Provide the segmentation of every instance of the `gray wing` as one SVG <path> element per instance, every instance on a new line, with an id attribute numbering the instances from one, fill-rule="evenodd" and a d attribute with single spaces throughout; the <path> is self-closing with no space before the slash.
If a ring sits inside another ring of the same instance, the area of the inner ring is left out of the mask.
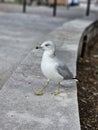
<path id="1" fill-rule="evenodd" d="M 72 79 L 73 77 L 72 73 L 70 71 L 67 66 L 63 63 L 59 63 L 57 67 L 57 69 L 58 73 L 64 77 L 64 79 Z"/>

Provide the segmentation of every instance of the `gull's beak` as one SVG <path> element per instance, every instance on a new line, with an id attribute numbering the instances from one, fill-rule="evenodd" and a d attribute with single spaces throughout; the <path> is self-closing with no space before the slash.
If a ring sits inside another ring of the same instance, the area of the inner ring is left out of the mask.
<path id="1" fill-rule="evenodd" d="M 42 48 L 41 45 L 39 45 L 35 47 L 37 48 L 35 49 L 41 49 Z"/>

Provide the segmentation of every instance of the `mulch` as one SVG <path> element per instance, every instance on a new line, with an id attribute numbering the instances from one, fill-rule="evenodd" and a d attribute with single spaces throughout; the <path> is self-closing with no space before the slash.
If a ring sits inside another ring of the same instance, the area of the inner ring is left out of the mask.
<path id="1" fill-rule="evenodd" d="M 79 110 L 80 116 L 81 130 L 98 130 L 98 36 L 95 37 L 97 38 L 93 38 L 89 43 L 86 48 L 85 54 L 84 58 L 80 58 L 78 61 L 77 68 L 77 73 L 79 80 L 77 87 L 78 89 L 78 96 Z"/>

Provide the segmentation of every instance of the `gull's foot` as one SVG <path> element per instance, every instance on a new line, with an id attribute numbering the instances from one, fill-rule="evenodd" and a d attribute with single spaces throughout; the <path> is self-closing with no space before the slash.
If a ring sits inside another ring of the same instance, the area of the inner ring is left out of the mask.
<path id="1" fill-rule="evenodd" d="M 55 96 L 59 94 L 60 94 L 60 90 L 57 90 L 52 93 L 52 94 L 56 95 Z"/>
<path id="2" fill-rule="evenodd" d="M 40 89 L 36 91 L 35 94 L 36 95 L 41 96 L 39 95 L 43 95 L 43 93 L 42 89 Z"/>

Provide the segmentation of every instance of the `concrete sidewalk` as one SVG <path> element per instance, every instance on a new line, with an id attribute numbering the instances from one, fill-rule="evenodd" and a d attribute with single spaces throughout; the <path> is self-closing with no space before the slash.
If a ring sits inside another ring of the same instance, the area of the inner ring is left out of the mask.
<path id="1" fill-rule="evenodd" d="M 65 11 L 65 7 L 60 7 L 58 11 L 57 17 L 52 17 L 50 8 L 42 7 L 34 7 L 32 11 L 29 12 L 32 8 L 25 14 L 22 14 L 20 11 L 18 14 L 19 9 L 17 6 L 17 13 L 8 13 L 8 7 L 6 12 L 0 12 L 0 75 L 1 73 L 0 82 L 1 87 L 0 94 L 0 129 L 3 130 L 46 130 L 80 130 L 79 114 L 78 111 L 77 94 L 76 81 L 71 80 L 62 82 L 62 86 L 61 89 L 62 93 L 57 96 L 52 95 L 51 92 L 55 90 L 58 86 L 52 81 L 49 86 L 45 91 L 43 96 L 39 97 L 34 95 L 35 90 L 43 86 L 46 81 L 45 77 L 42 74 L 40 70 L 40 64 L 42 52 L 35 49 L 36 45 L 43 42 L 45 40 L 52 40 L 56 45 L 61 55 L 60 55 L 66 63 L 73 74 L 76 75 L 76 66 L 78 47 L 79 41 L 83 31 L 92 21 L 88 20 L 93 18 L 96 19 L 97 14 L 92 12 L 90 16 L 85 19 L 85 10 L 81 8 L 75 7 L 77 8 L 71 8 Z M 79 20 L 74 20 L 77 18 L 82 18 Z"/>
<path id="2" fill-rule="evenodd" d="M 35 49 L 32 49 L 32 50 L 21 63 L 13 74 L 3 87 L 0 93 L 0 118 L 1 120 L 0 125 L 1 129 L 8 130 L 12 130 L 16 129 L 21 130 L 33 130 L 31 129 L 38 130 L 61 130 L 80 130 L 80 126 L 79 119 L 77 103 L 77 95 L 76 82 L 74 81 L 63 81 L 61 89 L 62 93 L 57 96 L 54 96 L 54 95 L 50 93 L 55 90 L 57 86 L 54 82 L 50 82 L 50 84 L 48 88 L 44 91 L 44 95 L 41 96 L 41 97 L 34 95 L 34 91 L 39 88 L 43 86 L 43 85 L 46 81 L 45 77 L 42 74 L 40 70 L 40 64 L 42 52 Z M 76 56 L 77 58 L 76 51 L 77 47 L 73 48 L 70 46 L 66 51 L 62 49 L 59 51 L 64 54 L 60 55 L 63 56 L 63 57 L 66 62 L 68 66 L 69 65 L 71 70 L 74 74 L 75 76 L 76 72 Z M 40 43 L 41 42 L 47 39 L 50 39 L 56 43 L 57 47 L 61 48 L 65 44 L 63 40 L 65 36 L 64 37 L 66 25 L 62 26 L 64 27 L 61 27 L 57 30 L 55 30 L 42 39 L 40 39 Z M 61 34 L 62 31 L 62 36 L 57 34 Z M 77 46 L 76 44 L 73 46 Z M 72 48 L 70 51 L 70 47 Z"/>
<path id="3" fill-rule="evenodd" d="M 79 7 L 72 7 L 68 10 L 67 11 L 66 7 L 58 7 L 57 13 L 57 17 L 54 18 L 52 15 L 52 8 L 43 6 L 35 6 L 29 7 L 27 8 L 27 12 L 28 13 L 24 14 L 21 12 L 22 6 L 18 5 L 4 4 L 0 4 L 0 49 L 0 89 L 10 76 L 20 63 L 25 57 L 28 53 L 34 46 L 35 45 L 40 42 L 40 39 L 50 32 L 54 30 L 56 28 L 60 26 L 64 23 L 77 18 L 83 18 L 91 20 L 93 19 L 97 19 L 98 15 L 95 13 L 91 13 L 89 17 L 85 17 L 85 10 Z"/>
<path id="4" fill-rule="evenodd" d="M 54 82 L 50 82 L 49 87 L 44 91 L 44 95 L 40 96 L 40 97 L 35 95 L 34 92 L 39 88 L 41 88 L 46 81 L 46 79 L 42 74 L 40 70 L 40 64 L 42 52 L 33 48 L 17 68 L 9 79 L 5 84 L 0 92 L 0 120 L 1 118 L 0 127 L 3 130 L 33 130 L 31 129 L 38 130 L 71 130 L 80 130 L 79 114 L 78 111 L 77 94 L 76 81 L 72 80 L 62 82 L 61 92 L 62 93 L 54 97 L 54 95 L 50 93 L 55 90 L 57 86 Z M 45 40 L 52 40 L 56 45 L 59 52 L 59 55 L 66 63 L 73 75 L 76 75 L 76 67 L 79 41 L 82 34 L 82 33 L 86 27 L 92 23 L 93 22 L 81 20 L 73 20 L 73 21 L 63 24 L 60 28 L 56 29 L 41 39 L 40 38 L 40 42 L 43 42 Z"/>
<path id="5" fill-rule="evenodd" d="M 94 12 L 98 13 L 98 4 L 95 3 L 97 2 L 91 1 L 90 10 L 90 12 Z M 82 1 L 79 6 L 82 8 L 86 9 L 87 7 L 87 2 L 86 1 L 82 3 Z"/>
<path id="6" fill-rule="evenodd" d="M 66 19 L 49 17 L 45 16 L 42 17 L 38 15 L 17 14 L 9 13 L 10 14 L 4 13 L 0 13 L 0 89 L 7 80 L 16 68 L 25 57 L 30 51 L 31 49 L 35 47 L 35 45 L 39 43 L 41 38 L 43 37 L 56 28 L 62 24 L 66 21 L 67 22 L 68 20 Z"/>
<path id="7" fill-rule="evenodd" d="M 79 6 L 71 6 L 68 10 L 66 6 L 57 6 L 57 16 L 55 17 L 65 18 L 69 19 L 71 19 L 69 20 L 83 17 L 87 16 L 85 15 L 86 13 L 86 6 L 87 6 L 86 2 L 84 3 L 80 3 Z M 30 6 L 27 5 L 26 12 L 28 14 L 36 15 L 45 16 L 51 17 L 53 12 L 53 8 L 52 7 L 44 6 L 38 6 L 34 5 Z M 23 6 L 21 5 L 14 4 L 10 4 L 4 3 L 6 4 L 0 3 L 0 12 L 13 13 L 22 13 L 22 10 Z M 98 6 L 94 4 L 91 4 L 91 11 L 90 16 L 94 15 L 95 12 L 98 12 Z M 94 13 L 92 12 L 95 11 Z"/>
<path id="8" fill-rule="evenodd" d="M 23 59 L 34 46 L 35 45 L 40 42 L 40 39 L 50 32 L 54 30 L 56 28 L 60 26 L 64 23 L 77 18 L 81 18 L 89 20 L 94 20 L 98 18 L 98 15 L 95 13 L 91 13 L 89 17 L 87 17 L 86 18 L 84 9 L 82 9 L 78 7 L 74 8 L 70 8 L 70 10 L 68 10 L 64 7 L 62 7 L 58 8 L 57 17 L 52 17 L 51 13 L 51 9 L 46 7 L 36 7 L 32 8 L 32 13 L 29 12 L 25 14 L 19 13 L 9 13 L 1 12 L 0 15 L 0 89 Z M 9 5 L 11 9 L 12 12 L 13 10 L 13 6 Z M 0 4 L 0 10 L 2 10 L 2 4 Z M 17 9 L 19 12 L 19 6 L 15 6 Z M 4 5 L 5 7 L 7 6 L 5 5 Z"/>

